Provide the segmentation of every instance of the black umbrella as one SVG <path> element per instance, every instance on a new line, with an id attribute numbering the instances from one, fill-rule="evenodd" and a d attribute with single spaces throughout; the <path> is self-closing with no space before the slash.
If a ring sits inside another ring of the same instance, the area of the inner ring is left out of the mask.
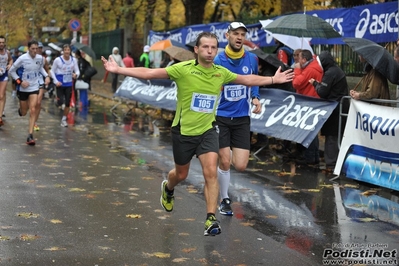
<path id="1" fill-rule="evenodd" d="M 77 42 L 76 42 L 72 45 L 77 49 L 82 51 L 88 55 L 94 60 L 96 59 L 96 55 L 94 51 L 88 46 L 84 44 Z"/>
<path id="2" fill-rule="evenodd" d="M 270 31 L 271 33 L 288 35 L 300 37 L 323 38 L 327 39 L 332 38 L 337 38 L 342 37 L 331 25 L 321 18 L 305 14 L 293 14 L 289 15 L 281 16 L 266 26 L 264 30 Z"/>
<path id="3" fill-rule="evenodd" d="M 399 84 L 399 65 L 394 59 L 392 55 L 382 46 L 372 41 L 366 39 L 360 38 L 343 38 L 343 41 L 355 52 L 359 55 L 363 57 L 372 67 L 383 75 L 391 82 L 395 84 Z"/>
<path id="4" fill-rule="evenodd" d="M 269 65 L 275 68 L 274 71 L 278 69 L 278 67 L 281 67 L 283 71 L 287 69 L 287 65 L 286 67 L 285 64 L 279 60 L 275 54 L 269 54 L 264 52 L 260 49 L 256 49 L 248 51 L 252 53 L 253 53 L 258 56 L 258 57 Z"/>

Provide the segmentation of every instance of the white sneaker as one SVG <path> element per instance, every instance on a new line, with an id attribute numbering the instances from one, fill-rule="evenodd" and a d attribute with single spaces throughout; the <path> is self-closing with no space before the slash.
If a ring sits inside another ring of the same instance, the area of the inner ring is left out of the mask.
<path id="1" fill-rule="evenodd" d="M 16 91 L 12 91 L 12 98 L 16 98 Z"/>
<path id="2" fill-rule="evenodd" d="M 61 126 L 64 127 L 68 127 L 67 121 L 65 120 L 61 120 Z"/>

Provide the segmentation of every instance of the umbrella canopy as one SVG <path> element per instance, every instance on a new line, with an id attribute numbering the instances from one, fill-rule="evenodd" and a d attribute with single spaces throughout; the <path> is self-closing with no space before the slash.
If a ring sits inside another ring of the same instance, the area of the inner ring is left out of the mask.
<path id="1" fill-rule="evenodd" d="M 295 36 L 299 37 L 322 38 L 337 38 L 342 37 L 331 25 L 321 18 L 305 14 L 293 14 L 284 16 L 278 18 L 266 26 L 264 29 L 275 34 L 281 34 Z"/>
<path id="2" fill-rule="evenodd" d="M 305 50 L 309 50 L 313 55 L 314 53 L 314 52 L 309 42 L 311 38 L 306 38 L 302 37 L 292 36 L 280 34 L 272 34 L 273 38 L 277 39 L 277 40 L 294 50 L 299 49 Z"/>
<path id="3" fill-rule="evenodd" d="M 193 53 L 183 48 L 174 46 L 172 46 L 165 48 L 163 51 L 167 53 L 172 57 L 180 61 L 185 61 L 190 60 L 195 58 Z"/>
<path id="4" fill-rule="evenodd" d="M 274 34 L 266 30 L 264 31 L 270 36 L 276 39 L 287 46 L 294 50 L 299 49 L 303 49 L 311 51 L 312 55 L 314 52 L 311 46 L 310 47 L 310 42 L 311 38 L 307 38 L 294 36 L 290 35 L 278 34 L 279 33 Z M 260 22 L 263 28 L 273 22 L 273 20 L 269 19 L 265 20 L 260 20 Z"/>
<path id="5" fill-rule="evenodd" d="M 359 55 L 363 57 L 372 67 L 383 75 L 391 82 L 395 84 L 399 84 L 399 64 L 395 61 L 393 57 L 385 48 L 378 44 L 366 39 L 360 38 L 343 38 L 343 41 L 355 52 Z"/>
<path id="6" fill-rule="evenodd" d="M 162 40 L 157 42 L 150 46 L 150 50 L 152 51 L 159 50 L 163 50 L 166 48 L 173 46 L 179 47 L 185 49 L 186 49 L 186 46 L 182 43 L 178 42 L 174 40 L 168 39 L 164 40 Z"/>
<path id="7" fill-rule="evenodd" d="M 96 59 L 96 55 L 94 51 L 88 46 L 84 44 L 77 42 L 76 42 L 72 45 L 79 50 L 83 51 L 84 53 L 88 55 L 95 60 Z"/>
<path id="8" fill-rule="evenodd" d="M 280 61 L 275 54 L 269 54 L 264 52 L 260 49 L 253 49 L 255 50 L 250 50 L 251 53 L 253 53 L 259 57 L 257 58 L 259 58 L 264 61 L 268 64 L 274 67 L 276 69 L 273 71 L 277 70 L 278 67 L 281 67 L 283 71 L 284 69 L 285 71 L 286 67 L 283 62 Z"/>
<path id="9" fill-rule="evenodd" d="M 53 43 L 48 43 L 48 46 L 55 50 L 56 51 L 57 51 L 61 52 L 62 50 L 62 48 L 57 45 Z"/>
<path id="10" fill-rule="evenodd" d="M 21 52 L 27 52 L 28 50 L 28 46 L 21 46 L 17 49 Z"/>

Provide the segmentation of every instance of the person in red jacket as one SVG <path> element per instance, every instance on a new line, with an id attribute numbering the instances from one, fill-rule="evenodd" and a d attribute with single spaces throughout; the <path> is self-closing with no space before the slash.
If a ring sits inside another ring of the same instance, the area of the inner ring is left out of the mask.
<path id="1" fill-rule="evenodd" d="M 313 57 L 312 53 L 308 50 L 302 50 L 299 54 L 299 61 L 295 64 L 294 69 L 295 76 L 293 80 L 292 84 L 297 93 L 308 96 L 319 98 L 319 97 L 312 84 L 309 83 L 309 80 L 312 78 L 316 80 L 321 80 L 323 76 L 323 70 L 319 63 Z"/>
<path id="2" fill-rule="evenodd" d="M 299 61 L 295 64 L 294 69 L 295 76 L 293 80 L 292 84 L 297 93 L 311 97 L 320 98 L 313 86 L 309 81 L 311 79 L 318 80 L 322 80 L 323 74 L 323 70 L 317 60 L 313 57 L 312 53 L 308 50 L 302 50 L 299 54 Z M 296 145 L 298 150 L 300 158 L 296 160 L 297 164 L 302 165 L 318 165 L 320 161 L 319 156 L 319 140 L 317 135 L 307 149 L 300 145 Z"/>
<path id="3" fill-rule="evenodd" d="M 127 52 L 125 57 L 123 58 L 123 62 L 125 65 L 125 67 L 135 67 L 134 62 L 134 58 L 133 60 L 132 54 L 131 52 Z"/>

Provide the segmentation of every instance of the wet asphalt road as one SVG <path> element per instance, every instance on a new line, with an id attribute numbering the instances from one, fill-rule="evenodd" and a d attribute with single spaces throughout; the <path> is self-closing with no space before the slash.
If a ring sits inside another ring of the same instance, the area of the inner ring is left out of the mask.
<path id="1" fill-rule="evenodd" d="M 243 173 L 232 173 L 231 195 L 235 217 L 216 216 L 221 222 L 222 234 L 214 237 L 203 237 L 203 225 L 205 218 L 205 203 L 203 197 L 203 179 L 197 159 L 193 159 L 188 180 L 176 188 L 175 210 L 171 213 L 164 212 L 159 204 L 160 184 L 173 165 L 169 135 L 167 131 L 156 137 L 134 131 L 110 114 L 109 109 L 93 103 L 89 111 L 83 110 L 75 115 L 75 125 L 67 128 L 60 127 L 61 113 L 49 100 L 45 100 L 39 121 L 40 131 L 33 133 L 37 143 L 34 147 L 26 146 L 27 117 L 20 118 L 17 114 L 17 103 L 8 93 L 5 124 L 0 130 L 0 179 L 0 264 L 7 265 L 323 265 L 323 251 L 335 245 L 357 243 L 354 248 L 364 245 L 383 244 L 386 251 L 399 248 L 399 195 L 383 189 L 375 188 L 376 194 L 367 196 L 361 194 L 373 188 L 341 177 L 332 182 L 329 174 L 311 169 L 298 169 L 293 165 L 282 160 L 282 156 L 271 149 L 263 151 L 256 157 L 252 157 L 247 171 Z"/>

